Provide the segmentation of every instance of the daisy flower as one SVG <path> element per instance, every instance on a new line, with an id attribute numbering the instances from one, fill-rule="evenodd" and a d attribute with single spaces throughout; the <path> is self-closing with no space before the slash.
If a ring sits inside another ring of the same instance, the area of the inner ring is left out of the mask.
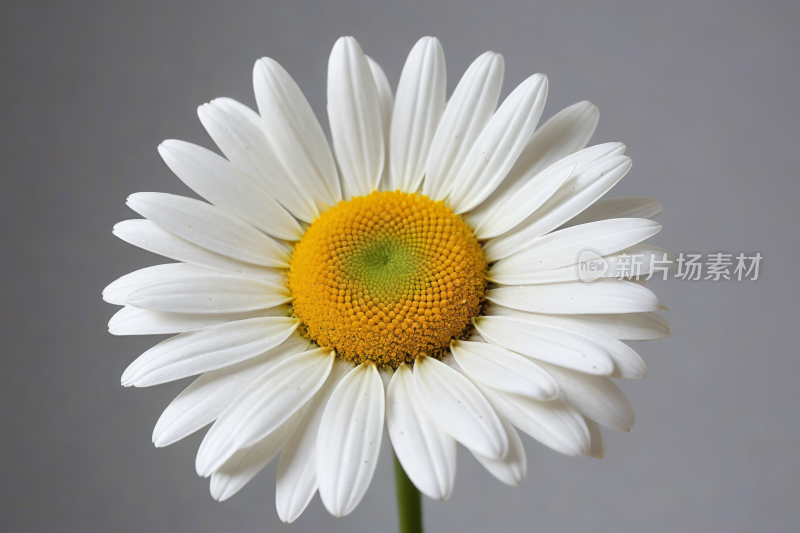
<path id="1" fill-rule="evenodd" d="M 165 410 L 152 433 L 155 446 L 167 446 L 212 423 L 195 458 L 198 475 L 210 478 L 211 495 L 221 501 L 232 496 L 279 454 L 275 504 L 280 518 L 290 523 L 302 513 L 318 489 L 325 508 L 336 517 L 352 513 L 369 488 L 385 427 L 398 460 L 414 487 L 432 499 L 447 500 L 455 487 L 457 442 L 504 484 L 519 485 L 526 474 L 526 458 L 518 430 L 561 454 L 603 458 L 605 446 L 598 425 L 629 432 L 635 420 L 630 404 L 612 379 L 643 379 L 646 365 L 624 341 L 658 339 L 670 334 L 657 297 L 639 282 L 615 279 L 613 267 L 592 283 L 582 282 L 575 264 L 587 248 L 613 266 L 635 254 L 663 256 L 664 251 L 641 243 L 661 229 L 651 218 L 662 210 L 656 201 L 641 197 L 601 199 L 632 166 L 621 142 L 587 146 L 599 119 L 597 107 L 585 101 L 566 108 L 536 129 L 548 91 L 548 78 L 538 73 L 526 79 L 497 107 L 504 73 L 503 56 L 489 51 L 473 61 L 446 102 L 445 59 L 438 39 L 426 36 L 412 47 L 394 95 L 384 73 L 351 36 L 336 41 L 329 60 L 327 98 L 331 144 L 298 86 L 276 61 L 263 57 L 253 68 L 257 112 L 232 99 L 220 98 L 199 107 L 199 119 L 225 158 L 205 148 L 173 139 L 160 144 L 159 152 L 170 169 L 205 201 L 156 192 L 133 193 L 127 205 L 144 218 L 117 223 L 113 233 L 128 243 L 176 261 L 135 271 L 110 284 L 102 295 L 107 302 L 124 306 L 109 322 L 114 335 L 177 334 L 144 353 L 123 372 L 122 385 L 145 387 L 199 375 Z M 654 267 L 645 259 L 642 274 Z"/>

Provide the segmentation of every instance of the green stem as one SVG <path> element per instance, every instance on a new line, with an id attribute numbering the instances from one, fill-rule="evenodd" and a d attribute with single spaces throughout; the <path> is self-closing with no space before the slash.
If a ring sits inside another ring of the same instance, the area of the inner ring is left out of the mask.
<path id="1" fill-rule="evenodd" d="M 407 476 L 396 455 L 394 459 L 396 490 L 400 533 L 423 533 L 422 520 L 422 505 L 420 493 Z"/>

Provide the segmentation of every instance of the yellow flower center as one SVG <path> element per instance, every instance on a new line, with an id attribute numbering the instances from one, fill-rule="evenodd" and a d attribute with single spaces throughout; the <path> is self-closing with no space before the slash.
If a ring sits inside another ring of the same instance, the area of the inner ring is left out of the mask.
<path id="1" fill-rule="evenodd" d="M 289 271 L 289 286 L 294 297 L 293 306 L 296 317 L 302 321 L 309 337 L 321 346 L 335 349 L 338 356 L 356 363 L 371 362 L 395 367 L 422 354 L 440 358 L 451 339 L 460 337 L 479 311 L 483 300 L 487 264 L 481 247 L 464 222 L 441 202 L 434 202 L 426 196 L 397 192 L 379 192 L 342 202 L 314 222 L 296 247 Z"/>

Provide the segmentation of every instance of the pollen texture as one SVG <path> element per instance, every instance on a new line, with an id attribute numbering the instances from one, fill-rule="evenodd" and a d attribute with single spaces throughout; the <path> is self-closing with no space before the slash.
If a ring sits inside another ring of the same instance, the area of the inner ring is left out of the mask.
<path id="1" fill-rule="evenodd" d="M 295 249 L 289 272 L 289 284 L 294 300 L 292 305 L 308 336 L 321 346 L 335 349 L 338 356 L 356 363 L 371 362 L 395 367 L 420 355 L 441 356 L 451 339 L 460 337 L 480 309 L 484 296 L 486 263 L 481 247 L 464 222 L 441 202 L 433 202 L 427 196 L 397 192 L 375 192 L 338 204 L 313 223 Z"/>

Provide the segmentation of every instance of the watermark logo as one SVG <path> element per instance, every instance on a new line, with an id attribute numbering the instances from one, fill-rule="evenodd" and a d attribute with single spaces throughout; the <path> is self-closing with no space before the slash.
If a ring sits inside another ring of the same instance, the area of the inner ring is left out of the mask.
<path id="1" fill-rule="evenodd" d="M 588 249 L 580 252 L 576 266 L 579 279 L 585 282 L 591 282 L 606 276 L 606 274 L 609 270 L 609 264 L 601 255 L 594 251 Z"/>
<path id="2" fill-rule="evenodd" d="M 676 257 L 664 251 L 657 253 L 641 253 L 634 248 L 604 256 L 597 250 L 585 249 L 578 254 L 575 266 L 577 278 L 588 283 L 603 278 L 612 278 L 642 282 L 652 279 L 656 275 L 665 281 L 671 277 L 682 281 L 758 281 L 763 257 L 759 252 L 747 253 L 741 252 L 737 254 L 722 252 L 704 254 L 696 253 L 681 252 Z M 672 276 L 667 272 L 674 269 Z"/>

